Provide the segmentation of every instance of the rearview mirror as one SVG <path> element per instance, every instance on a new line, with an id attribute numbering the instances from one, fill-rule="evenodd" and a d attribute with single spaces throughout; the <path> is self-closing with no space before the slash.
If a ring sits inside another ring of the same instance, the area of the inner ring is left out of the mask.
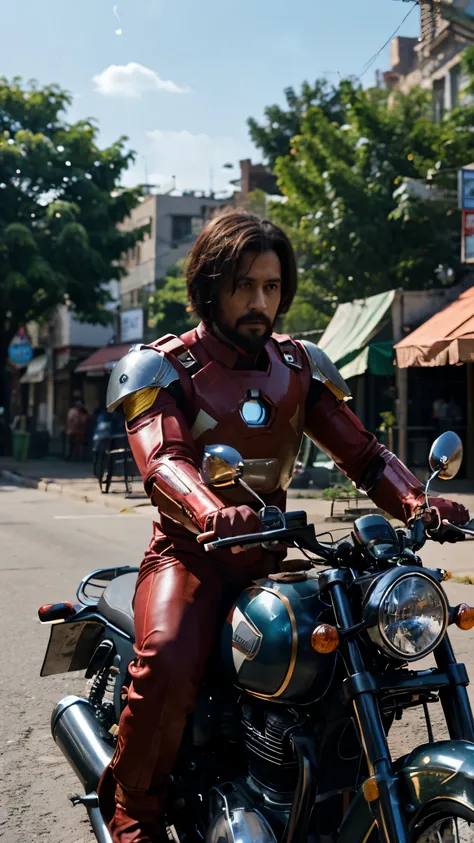
<path id="1" fill-rule="evenodd" d="M 232 485 L 236 485 L 241 479 L 244 468 L 244 463 L 242 458 L 238 451 L 231 447 L 224 445 L 210 445 L 205 448 L 201 469 L 201 474 L 206 485 L 218 487 Z"/>
<path id="2" fill-rule="evenodd" d="M 430 468 L 440 479 L 447 480 L 453 479 L 457 474 L 460 468 L 463 457 L 463 446 L 460 438 L 454 431 L 447 431 L 435 440 L 431 448 L 429 459 Z"/>

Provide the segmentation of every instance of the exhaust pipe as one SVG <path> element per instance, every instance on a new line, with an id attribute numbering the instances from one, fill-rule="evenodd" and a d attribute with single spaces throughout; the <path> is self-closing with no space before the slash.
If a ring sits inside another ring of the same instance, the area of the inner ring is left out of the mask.
<path id="1" fill-rule="evenodd" d="M 86 807 L 95 836 L 99 843 L 111 843 L 111 839 L 100 812 L 96 793 L 99 781 L 106 766 L 110 763 L 114 749 L 109 745 L 110 736 L 97 719 L 91 704 L 86 700 L 72 695 L 64 698 L 56 706 L 51 717 L 51 727 L 53 738 L 81 782 L 87 794 L 83 799 L 77 799 Z"/>

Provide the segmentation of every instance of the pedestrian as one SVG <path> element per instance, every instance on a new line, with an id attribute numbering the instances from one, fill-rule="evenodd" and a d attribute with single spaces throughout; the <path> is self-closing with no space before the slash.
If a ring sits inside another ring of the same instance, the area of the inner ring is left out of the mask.
<path id="1" fill-rule="evenodd" d="M 66 426 L 66 460 L 71 460 L 75 461 L 80 458 L 82 446 L 84 438 L 85 418 L 85 408 L 81 400 L 76 400 L 69 410 L 67 415 Z"/>

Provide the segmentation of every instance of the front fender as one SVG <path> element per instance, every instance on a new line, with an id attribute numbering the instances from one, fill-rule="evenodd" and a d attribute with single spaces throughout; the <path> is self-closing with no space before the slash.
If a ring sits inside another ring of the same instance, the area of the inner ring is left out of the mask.
<path id="1" fill-rule="evenodd" d="M 428 804 L 454 802 L 474 812 L 474 744 L 466 741 L 449 740 L 419 746 L 408 755 L 398 760 L 394 765 L 400 784 L 400 793 L 402 802 L 406 807 L 410 826 L 416 822 Z M 337 843 L 369 843 L 372 839 L 372 828 L 375 832 L 375 819 L 361 790 L 353 801 L 341 827 Z"/>

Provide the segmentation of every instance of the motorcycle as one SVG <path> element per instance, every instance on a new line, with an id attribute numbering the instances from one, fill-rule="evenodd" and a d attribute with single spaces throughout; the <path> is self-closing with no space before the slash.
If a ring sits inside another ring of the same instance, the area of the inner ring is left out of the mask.
<path id="1" fill-rule="evenodd" d="M 296 547 L 303 555 L 305 563 L 255 582 L 240 595 L 224 623 L 220 655 L 213 658 L 187 726 L 179 757 L 170 777 L 166 816 L 170 840 L 180 843 L 410 843 L 468 843 L 474 841 L 474 723 L 466 689 L 469 682 L 465 666 L 457 662 L 446 630 L 450 624 L 469 631 L 474 625 L 474 609 L 462 604 L 451 608 L 442 586 L 446 571 L 424 568 L 418 553 L 429 537 L 423 519 L 432 480 L 454 478 L 462 461 L 462 445 L 456 434 L 449 432 L 437 439 L 430 452 L 431 475 L 424 505 L 408 527 L 396 529 L 381 515 L 366 515 L 356 520 L 349 538 L 323 543 L 303 512 L 285 512 L 262 505 L 262 533 L 215 540 L 208 533 L 200 537 L 207 551 L 235 546 Z M 87 697 L 67 696 L 55 706 L 51 723 L 53 737 L 83 785 L 84 793 L 70 797 L 74 805 L 85 806 L 97 842 L 110 843 L 110 837 L 98 806 L 98 781 L 114 752 L 119 722 L 130 682 L 128 666 L 134 657 L 133 597 L 138 568 L 124 567 L 99 569 L 82 579 L 77 592 L 78 604 L 62 603 L 39 608 L 40 622 L 52 624 L 41 675 L 83 670 L 89 682 Z M 223 445 L 207 447 L 202 466 L 203 480 L 214 488 L 239 483 L 250 489 L 243 475 L 244 464 L 238 452 Z M 426 722 L 427 740 L 394 761 L 386 739 L 393 721 L 414 706 L 421 706 Z M 434 741 L 429 706 L 440 700 L 450 739 Z M 432 652 L 436 666 L 418 670 L 416 662 Z M 474 537 L 474 521 L 464 527 L 452 527 L 467 537 Z"/>

